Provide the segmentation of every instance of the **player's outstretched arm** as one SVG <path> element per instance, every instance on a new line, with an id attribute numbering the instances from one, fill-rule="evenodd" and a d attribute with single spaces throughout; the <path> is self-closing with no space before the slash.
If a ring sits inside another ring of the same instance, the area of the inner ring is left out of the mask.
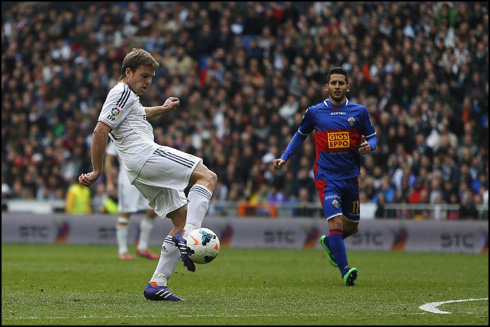
<path id="1" fill-rule="evenodd" d="M 298 130 L 294 135 L 292 139 L 288 145 L 284 153 L 282 154 L 280 158 L 276 159 L 273 160 L 273 165 L 275 169 L 278 169 L 285 165 L 287 161 L 297 148 L 299 148 L 307 137 L 308 135 L 303 134 Z"/>
<path id="2" fill-rule="evenodd" d="M 155 117 L 164 113 L 170 110 L 174 110 L 180 104 L 180 100 L 176 97 L 169 97 L 165 102 L 164 104 L 160 106 L 150 107 L 145 107 L 145 110 L 147 119 Z"/>

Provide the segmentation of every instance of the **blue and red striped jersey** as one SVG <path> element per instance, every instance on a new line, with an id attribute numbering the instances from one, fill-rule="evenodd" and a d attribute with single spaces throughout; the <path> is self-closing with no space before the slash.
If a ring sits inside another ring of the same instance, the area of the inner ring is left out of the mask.
<path id="1" fill-rule="evenodd" d="M 360 175 L 360 154 L 358 150 L 363 135 L 367 139 L 376 135 L 374 127 L 370 120 L 369 114 L 366 107 L 346 100 L 341 106 L 335 106 L 328 99 L 307 109 L 303 117 L 297 133 L 305 137 L 314 131 L 316 154 L 314 169 L 315 180 L 334 180 L 351 178 Z M 288 147 L 281 158 L 287 161 L 297 147 L 296 146 Z"/>

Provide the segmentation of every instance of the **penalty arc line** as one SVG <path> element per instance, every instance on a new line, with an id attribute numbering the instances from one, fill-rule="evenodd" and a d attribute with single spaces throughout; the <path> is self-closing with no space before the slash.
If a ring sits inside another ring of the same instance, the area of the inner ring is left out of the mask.
<path id="1" fill-rule="evenodd" d="M 460 302 L 475 301 L 488 300 L 488 298 L 482 298 L 478 299 L 472 299 L 454 300 L 438 302 L 435 302 L 427 303 L 419 307 L 419 309 L 433 313 L 440 314 L 451 314 L 451 312 L 443 311 L 438 309 L 437 307 L 443 304 Z"/>

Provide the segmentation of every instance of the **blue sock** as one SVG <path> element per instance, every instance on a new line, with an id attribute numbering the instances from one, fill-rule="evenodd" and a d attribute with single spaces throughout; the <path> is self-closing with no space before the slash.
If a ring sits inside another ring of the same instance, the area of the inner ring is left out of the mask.
<path id="1" fill-rule="evenodd" d="M 343 231 L 336 229 L 332 229 L 329 234 L 328 241 L 328 245 L 338 265 L 342 278 L 345 273 L 349 270 L 347 256 L 345 246 L 343 239 Z"/>
<path id="2" fill-rule="evenodd" d="M 327 235 L 324 239 L 324 244 L 328 247 L 330 247 L 329 242 L 329 235 Z"/>
<path id="3" fill-rule="evenodd" d="M 350 233 L 345 231 L 344 231 L 343 232 L 343 239 L 345 239 L 353 234 Z M 328 246 L 326 247 L 329 247 L 329 235 L 326 236 L 324 240 L 324 244 Z"/>

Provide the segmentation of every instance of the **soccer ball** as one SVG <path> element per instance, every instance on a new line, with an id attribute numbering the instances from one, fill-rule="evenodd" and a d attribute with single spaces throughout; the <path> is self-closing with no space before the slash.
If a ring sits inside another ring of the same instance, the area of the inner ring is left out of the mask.
<path id="1" fill-rule="evenodd" d="M 210 262 L 215 259 L 219 252 L 220 246 L 220 242 L 218 236 L 211 230 L 207 228 L 199 228 L 192 231 L 189 235 L 187 241 L 187 254 L 190 259 L 194 262 L 200 264 L 206 264 Z"/>

